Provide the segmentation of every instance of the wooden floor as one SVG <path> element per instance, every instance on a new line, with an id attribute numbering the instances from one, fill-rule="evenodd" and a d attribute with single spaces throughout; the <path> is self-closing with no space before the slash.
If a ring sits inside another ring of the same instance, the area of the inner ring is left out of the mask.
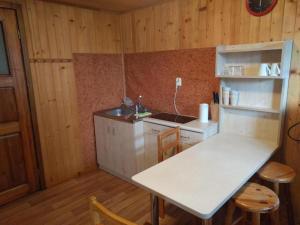
<path id="1" fill-rule="evenodd" d="M 9 204 L 0 208 L 0 225 L 90 225 L 88 210 L 88 205 L 87 198 L 92 195 L 96 196 L 98 200 L 113 211 L 122 216 L 139 224 L 143 224 L 146 221 L 150 221 L 150 209 L 149 194 L 141 189 L 131 184 L 113 176 L 103 171 L 99 171 L 87 174 L 79 178 L 73 179 L 67 182 L 45 191 L 39 192 Z M 164 220 L 160 221 L 162 225 L 187 225 L 194 224 L 195 220 L 193 216 L 174 206 L 170 205 L 167 208 L 167 214 Z M 222 224 L 224 217 L 224 212 L 220 212 L 217 216 L 214 224 Z"/>
<path id="2" fill-rule="evenodd" d="M 98 171 L 72 180 L 45 191 L 39 192 L 24 198 L 0 208 L 0 225 L 78 225 L 90 225 L 88 210 L 88 205 L 87 198 L 94 194 L 100 202 L 118 214 L 138 223 L 142 224 L 146 221 L 150 221 L 150 201 L 149 194 L 141 189 L 131 184 L 102 171 Z M 181 210 L 175 207 L 169 207 L 168 213 L 172 216 L 167 215 L 162 224 L 191 224 L 193 217 Z"/>

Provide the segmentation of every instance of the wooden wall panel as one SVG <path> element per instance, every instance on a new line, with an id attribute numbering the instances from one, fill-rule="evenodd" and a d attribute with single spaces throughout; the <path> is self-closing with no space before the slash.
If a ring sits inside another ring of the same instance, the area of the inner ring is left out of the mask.
<path id="1" fill-rule="evenodd" d="M 31 58 L 66 58 L 71 59 L 73 53 L 119 53 L 121 50 L 121 44 L 119 28 L 119 16 L 110 12 L 90 10 L 86 9 L 62 5 L 33 0 L 26 0 L 24 4 L 24 13 L 27 17 L 29 27 L 27 27 L 27 39 L 32 47 Z"/>
<path id="2" fill-rule="evenodd" d="M 72 63 L 31 63 L 33 86 L 36 99 L 40 135 L 45 177 L 47 187 L 61 182 L 78 174 L 84 170 L 83 159 L 83 152 L 81 152 L 79 133 L 78 114 L 76 100 L 76 95 L 73 66 Z"/>
<path id="3" fill-rule="evenodd" d="M 122 31 L 124 51 L 127 53 L 134 52 L 144 52 L 165 50 L 195 48 L 208 47 L 212 47 L 223 43 L 227 44 L 248 43 L 280 40 L 283 38 L 287 39 L 293 37 L 295 23 L 297 4 L 299 4 L 299 0 L 278 0 L 278 3 L 272 13 L 262 17 L 256 17 L 252 16 L 247 12 L 244 1 L 238 0 L 224 1 L 226 0 L 187 0 L 185 1 L 177 0 L 162 3 L 151 7 L 140 9 L 130 12 L 121 15 L 121 31 Z"/>
<path id="4" fill-rule="evenodd" d="M 80 141 L 79 120 L 77 106 L 75 79 L 73 68 L 73 53 L 120 53 L 121 49 L 120 26 L 119 15 L 111 12 L 93 10 L 34 0 L 8 0 L 11 2 L 21 4 L 26 36 L 27 46 L 29 54 L 32 77 L 32 83 L 36 105 L 39 134 L 41 141 L 41 151 L 43 162 L 46 186 L 49 187 L 64 181 L 81 173 L 87 170 L 91 166 L 85 164 Z"/>

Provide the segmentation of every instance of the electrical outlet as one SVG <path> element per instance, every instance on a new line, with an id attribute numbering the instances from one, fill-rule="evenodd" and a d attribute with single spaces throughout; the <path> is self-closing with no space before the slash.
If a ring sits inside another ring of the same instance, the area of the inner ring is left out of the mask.
<path id="1" fill-rule="evenodd" d="M 177 77 L 176 80 L 176 88 L 182 86 L 182 81 L 181 77 Z"/>

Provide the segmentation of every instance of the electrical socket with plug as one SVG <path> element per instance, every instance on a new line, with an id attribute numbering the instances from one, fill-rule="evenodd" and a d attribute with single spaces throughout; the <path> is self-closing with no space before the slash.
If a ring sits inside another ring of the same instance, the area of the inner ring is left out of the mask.
<path id="1" fill-rule="evenodd" d="M 177 77 L 176 80 L 176 88 L 183 86 L 182 85 L 182 78 L 181 77 Z"/>

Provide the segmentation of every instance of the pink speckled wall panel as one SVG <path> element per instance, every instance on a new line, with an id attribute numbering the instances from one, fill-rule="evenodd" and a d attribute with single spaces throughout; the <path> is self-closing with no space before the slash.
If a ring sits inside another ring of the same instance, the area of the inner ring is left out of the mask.
<path id="1" fill-rule="evenodd" d="M 177 96 L 177 107 L 181 114 L 198 116 L 198 104 L 204 102 L 208 103 L 212 100 L 212 91 L 218 91 L 219 81 L 215 77 L 215 48 L 207 48 L 203 49 L 199 49 L 179 50 L 147 53 L 125 54 L 126 91 L 127 96 L 136 99 L 139 94 L 143 95 L 143 103 L 150 108 L 166 112 L 174 113 L 173 100 L 175 89 L 175 80 L 177 76 L 181 76 L 183 85 L 180 89 Z"/>
<path id="2" fill-rule="evenodd" d="M 76 82 L 78 103 L 79 109 L 81 137 L 85 166 L 89 169 L 95 168 L 96 162 L 95 140 L 94 136 L 93 113 L 97 111 L 119 106 L 123 97 L 124 89 L 124 80 L 122 66 L 122 55 L 110 54 L 74 54 L 74 66 Z"/>

